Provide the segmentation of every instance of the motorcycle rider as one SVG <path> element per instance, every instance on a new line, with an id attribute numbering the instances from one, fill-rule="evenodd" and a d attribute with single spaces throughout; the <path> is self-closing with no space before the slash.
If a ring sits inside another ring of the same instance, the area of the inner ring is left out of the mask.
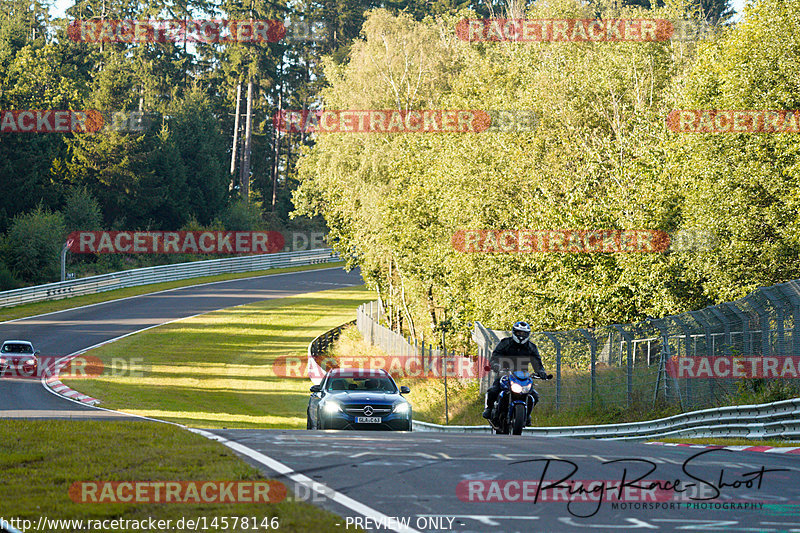
<path id="1" fill-rule="evenodd" d="M 549 378 L 544 368 L 536 345 L 529 340 L 531 329 L 529 324 L 523 321 L 517 321 L 512 328 L 512 336 L 501 340 L 493 351 L 489 364 L 498 375 L 490 388 L 486 391 L 485 404 L 485 409 L 483 413 L 483 418 L 490 419 L 494 404 L 500 392 L 500 374 L 501 370 L 516 371 L 528 371 L 529 364 L 533 367 L 533 371 L 544 380 Z M 535 405 L 539 400 L 538 393 L 532 388 L 531 392 Z M 530 424 L 530 415 L 527 423 Z"/>

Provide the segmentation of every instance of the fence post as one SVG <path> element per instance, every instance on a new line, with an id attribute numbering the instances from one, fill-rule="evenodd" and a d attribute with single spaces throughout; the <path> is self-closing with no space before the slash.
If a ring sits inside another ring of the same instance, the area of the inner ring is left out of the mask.
<path id="1" fill-rule="evenodd" d="M 579 329 L 578 331 L 589 341 L 590 351 L 590 365 L 591 379 L 590 386 L 591 406 L 594 406 L 594 402 L 596 390 L 596 340 L 593 335 L 587 329 Z"/>
<path id="2" fill-rule="evenodd" d="M 782 294 L 786 295 L 792 304 L 793 310 L 792 354 L 795 356 L 800 356 L 800 285 L 796 280 L 778 286 L 778 287 Z"/>
<path id="3" fill-rule="evenodd" d="M 626 389 L 627 407 L 630 408 L 632 404 L 633 375 L 633 359 L 632 338 L 629 332 L 624 330 L 621 325 L 613 325 L 614 328 L 618 330 L 621 336 L 625 341 L 627 348 L 626 382 Z"/>
<path id="4" fill-rule="evenodd" d="M 785 328 L 785 310 L 786 304 L 778 298 L 775 295 L 772 288 L 763 288 L 762 292 L 768 300 L 776 313 L 778 356 L 787 356 L 787 348 Z"/>
<path id="5" fill-rule="evenodd" d="M 556 410 L 559 410 L 560 406 L 561 394 L 561 343 L 553 333 L 547 332 L 542 332 L 554 345 L 556 352 L 556 395 L 555 400 Z"/>

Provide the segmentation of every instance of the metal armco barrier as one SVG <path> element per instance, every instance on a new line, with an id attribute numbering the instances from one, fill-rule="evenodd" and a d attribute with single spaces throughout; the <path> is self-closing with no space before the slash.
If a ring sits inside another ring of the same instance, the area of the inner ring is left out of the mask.
<path id="1" fill-rule="evenodd" d="M 309 345 L 307 351 L 307 369 L 309 378 L 315 386 L 320 384 L 326 371 L 317 362 L 316 357 L 325 351 L 341 333 L 342 329 L 356 322 L 352 321 L 338 326 L 316 337 Z"/>
<path id="2" fill-rule="evenodd" d="M 800 440 L 800 398 L 771 403 L 726 407 L 690 412 L 666 418 L 642 422 L 588 426 L 526 428 L 522 431 L 526 435 L 546 437 L 592 438 L 614 440 L 643 440 L 670 437 L 788 439 Z M 490 426 L 446 426 L 422 422 L 414 420 L 414 431 L 461 433 L 491 433 Z"/>
<path id="3" fill-rule="evenodd" d="M 163 282 L 167 282 L 228 273 L 240 273 L 278 268 L 326 263 L 339 261 L 339 257 L 329 247 L 315 250 L 256 255 L 164 265 L 128 270 L 78 279 L 0 292 L 0 308 L 29 303 L 53 300 L 102 292 L 111 290 Z"/>
<path id="4" fill-rule="evenodd" d="M 342 330 L 347 326 L 354 325 L 356 321 L 354 320 L 334 328 L 315 338 L 309 345 L 309 355 L 312 357 L 316 357 L 324 353 L 328 348 L 340 335 Z"/>

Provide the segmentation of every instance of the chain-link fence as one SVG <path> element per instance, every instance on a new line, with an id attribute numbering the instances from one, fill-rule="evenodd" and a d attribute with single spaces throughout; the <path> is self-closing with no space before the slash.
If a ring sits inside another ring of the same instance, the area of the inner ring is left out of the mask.
<path id="1" fill-rule="evenodd" d="M 555 377 L 551 383 L 536 382 L 541 394 L 540 409 L 555 410 L 588 407 L 618 407 L 670 405 L 689 410 L 727 403 L 744 381 L 760 380 L 762 387 L 777 383 L 788 385 L 795 395 L 800 395 L 800 377 L 800 279 L 758 290 L 736 301 L 708 307 L 704 309 L 633 324 L 617 324 L 600 328 L 532 333 L 531 340 L 537 344 L 545 367 Z M 508 331 L 491 330 L 476 321 L 472 337 L 478 347 L 477 358 L 452 355 L 445 360 L 439 348 L 423 342 L 418 343 L 380 324 L 384 312 L 380 302 L 371 302 L 358 307 L 357 326 L 367 342 L 404 361 L 418 360 L 424 368 L 438 367 L 460 357 L 473 363 L 472 374 L 457 371 L 448 375 L 462 378 L 466 375 L 480 376 L 482 393 L 496 376 L 482 372 L 483 363 L 488 361 L 499 340 L 510 335 Z"/>
<path id="2" fill-rule="evenodd" d="M 789 282 L 758 290 L 738 300 L 713 306 L 700 310 L 634 324 L 618 324 L 600 328 L 552 332 L 534 332 L 531 337 L 538 346 L 546 369 L 555 375 L 555 391 L 542 384 L 542 408 L 560 409 L 587 406 L 612 406 L 629 407 L 635 403 L 642 405 L 662 403 L 680 406 L 683 411 L 725 403 L 745 378 L 762 380 L 762 387 L 777 382 L 796 388 L 800 375 L 800 279 Z M 490 330 L 476 322 L 473 336 L 481 355 L 489 356 L 500 338 L 509 336 L 511 332 Z M 483 390 L 494 376 L 485 376 L 482 380 Z"/>

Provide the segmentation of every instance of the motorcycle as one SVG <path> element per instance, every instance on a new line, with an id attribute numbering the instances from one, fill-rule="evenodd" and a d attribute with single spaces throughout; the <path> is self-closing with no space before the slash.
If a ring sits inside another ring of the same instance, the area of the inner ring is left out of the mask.
<path id="1" fill-rule="evenodd" d="M 489 421 L 496 434 L 506 434 L 521 435 L 534 405 L 533 393 L 533 379 L 545 379 L 549 380 L 553 378 L 553 374 L 548 374 L 546 378 L 523 371 L 514 371 L 503 375 L 500 379 L 500 392 L 494 404 L 491 417 Z M 492 370 L 487 365 L 486 370 Z"/>

